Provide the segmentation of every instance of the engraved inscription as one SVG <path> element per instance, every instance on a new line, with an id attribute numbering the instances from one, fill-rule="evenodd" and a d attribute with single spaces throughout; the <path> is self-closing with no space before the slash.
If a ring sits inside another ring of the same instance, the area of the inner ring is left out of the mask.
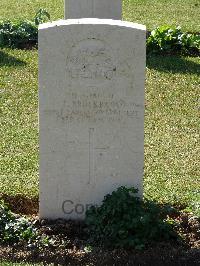
<path id="1" fill-rule="evenodd" d="M 96 79 L 111 80 L 114 76 L 116 72 L 116 66 L 112 59 L 110 50 L 106 46 L 103 41 L 96 39 L 88 39 L 80 41 L 77 45 L 75 45 L 72 49 L 67 59 L 67 71 L 72 79 L 82 78 L 87 79 Z"/>
<path id="2" fill-rule="evenodd" d="M 96 122 L 100 121 L 103 122 L 108 121 L 106 122 L 113 121 L 122 121 L 126 119 L 132 118 L 136 119 L 139 118 L 143 106 L 139 105 L 127 98 L 120 98 L 111 93 L 104 94 L 98 93 L 79 93 L 73 92 L 68 94 L 68 101 L 64 101 L 64 103 L 58 115 L 62 120 L 70 122 L 75 121 L 79 122 L 83 121 Z"/>
<path id="3" fill-rule="evenodd" d="M 89 180 L 88 184 L 92 183 L 92 179 L 94 179 L 94 128 L 89 128 Z"/>

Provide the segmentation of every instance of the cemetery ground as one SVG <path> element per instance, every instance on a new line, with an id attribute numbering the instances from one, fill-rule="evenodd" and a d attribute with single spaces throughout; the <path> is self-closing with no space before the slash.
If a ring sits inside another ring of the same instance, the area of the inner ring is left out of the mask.
<path id="1" fill-rule="evenodd" d="M 167 265 L 175 263 L 179 265 L 197 265 L 199 261 L 199 238 L 196 233 L 188 223 L 187 217 L 196 216 L 200 216 L 199 204 L 200 200 L 199 163 L 198 145 L 199 137 L 199 127 L 198 114 L 200 106 L 199 98 L 200 70 L 198 57 L 181 57 L 169 56 L 148 56 L 147 61 L 145 127 L 145 153 L 144 196 L 149 199 L 164 204 L 169 204 L 182 211 L 179 216 L 185 227 L 185 231 L 188 247 L 174 243 L 160 243 L 143 251 L 127 251 L 119 250 L 105 251 L 97 249 L 90 252 L 76 247 L 82 245 L 77 238 L 81 238 L 81 225 L 68 224 L 68 229 L 74 244 L 65 258 L 65 251 L 61 248 L 57 250 L 50 250 L 40 256 L 22 248 L 16 247 L 0 246 L 0 252 L 0 265 L 12 265 L 1 260 L 16 261 L 26 260 L 33 263 L 43 261 L 85 265 L 89 264 L 94 265 L 126 265 L 130 265 L 133 260 L 140 265 Z M 32 218 L 36 217 L 38 210 L 38 77 L 38 53 L 36 49 L 30 50 L 22 50 L 0 49 L 0 91 L 1 107 L 0 111 L 1 121 L 0 133 L 1 139 L 0 190 L 1 196 L 10 206 L 13 212 L 24 214 Z M 124 0 L 124 19 L 142 23 L 147 25 L 147 29 L 151 29 L 158 25 L 169 24 L 181 25 L 184 30 L 195 32 L 199 31 L 199 2 L 194 0 L 176 1 L 168 1 L 163 8 L 163 1 L 148 1 L 132 1 Z M 3 0 L 0 4 L 0 19 L 6 18 L 15 19 L 14 14 L 20 14 L 19 18 L 26 17 L 33 17 L 36 10 L 42 7 L 46 8 L 54 20 L 62 17 L 63 9 L 63 0 L 47 1 L 36 1 L 32 3 L 28 0 L 16 5 L 16 0 L 8 1 Z M 63 233 L 60 225 L 55 225 L 54 233 Z M 41 230 L 48 231 L 48 226 L 43 225 Z M 165 11 L 160 16 L 160 9 L 164 9 Z"/>

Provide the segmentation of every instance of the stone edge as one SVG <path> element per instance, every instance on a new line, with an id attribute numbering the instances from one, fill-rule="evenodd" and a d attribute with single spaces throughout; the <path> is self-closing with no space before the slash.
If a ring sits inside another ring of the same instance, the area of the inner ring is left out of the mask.
<path id="1" fill-rule="evenodd" d="M 50 28 L 68 25 L 80 25 L 78 24 L 87 25 L 111 25 L 116 26 L 125 27 L 146 31 L 146 26 L 141 24 L 124 21 L 119 20 L 107 19 L 89 18 L 84 18 L 80 19 L 73 19 L 61 20 L 44 23 L 39 25 L 39 30 L 42 30 Z"/>

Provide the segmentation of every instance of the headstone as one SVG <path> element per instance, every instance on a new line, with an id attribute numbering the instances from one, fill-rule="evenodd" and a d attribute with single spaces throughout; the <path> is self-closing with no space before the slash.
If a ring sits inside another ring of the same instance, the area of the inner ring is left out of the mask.
<path id="1" fill-rule="evenodd" d="M 142 196 L 142 184 L 144 156 L 144 102 L 145 62 L 145 27 L 138 24 L 113 20 L 91 19 L 74 19 L 42 24 L 39 29 L 39 85 L 40 139 L 40 218 L 53 218 L 80 219 L 84 218 L 85 210 L 92 204 L 99 204 L 105 195 L 122 185 L 138 187 Z"/>
<path id="2" fill-rule="evenodd" d="M 110 19 L 121 20 L 122 8 L 122 1 L 120 0 L 65 0 L 65 19 L 84 18 L 101 18 Z"/>

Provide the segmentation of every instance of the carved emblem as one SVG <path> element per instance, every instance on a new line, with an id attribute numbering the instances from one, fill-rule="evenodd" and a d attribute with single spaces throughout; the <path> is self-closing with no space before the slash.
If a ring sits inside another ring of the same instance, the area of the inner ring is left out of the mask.
<path id="1" fill-rule="evenodd" d="M 88 79 L 98 79 L 111 80 L 116 72 L 116 66 L 111 56 L 111 52 L 109 48 L 107 48 L 103 41 L 96 39 L 87 39 L 81 41 L 74 46 L 71 51 L 67 59 L 67 70 L 69 74 L 72 79 L 77 79 L 81 78 Z"/>

